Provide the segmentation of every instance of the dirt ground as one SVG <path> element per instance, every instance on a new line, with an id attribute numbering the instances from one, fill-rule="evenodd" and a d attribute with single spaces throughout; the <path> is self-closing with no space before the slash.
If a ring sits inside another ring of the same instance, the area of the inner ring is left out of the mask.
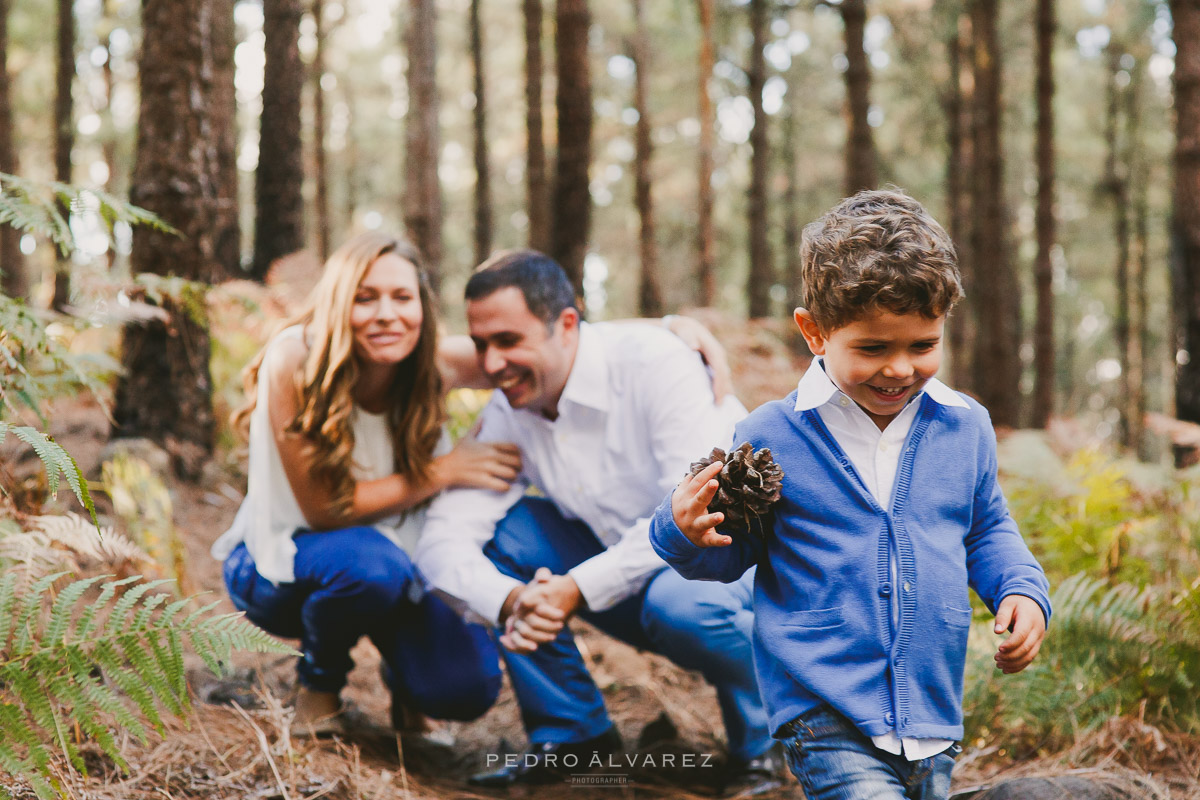
<path id="1" fill-rule="evenodd" d="M 566 783 L 498 792 L 471 791 L 464 779 L 506 753 L 522 751 L 525 741 L 516 704 L 507 683 L 497 704 L 479 721 L 450 725 L 453 745 L 437 744 L 418 737 L 396 738 L 389 726 L 389 697 L 379 677 L 379 656 L 366 640 L 355 649 L 356 668 L 344 693 L 354 725 L 349 736 L 319 741 L 292 740 L 287 731 L 294 674 L 292 658 L 238 654 L 232 677 L 218 681 L 194 658 L 188 676 L 197 703 L 188 724 L 172 723 L 165 738 L 126 742 L 124 753 L 131 769 L 123 774 L 98 751 L 89 750 L 89 776 L 61 775 L 71 797 L 116 800 L 189 798 L 287 800 L 386 798 L 554 798 L 713 797 L 724 752 L 723 730 L 713 690 L 698 677 L 653 654 L 638 652 L 577 622 L 577 639 L 627 748 L 623 758 L 636 754 L 636 768 L 619 761 L 595 772 L 617 776 L 613 784 L 599 787 Z M 1159 781 L 1163 797 L 1200 797 L 1195 766 L 1200 760 L 1200 744 L 1194 739 L 1166 736 L 1133 720 L 1115 720 L 1111 726 L 1069 752 L 1015 765 L 991 748 L 967 749 L 956 768 L 956 790 L 978 786 L 1000 777 L 1051 772 L 1137 769 Z M 224 597 L 219 564 L 207 554 L 211 543 L 232 521 L 244 482 L 233 468 L 213 468 L 196 484 L 171 484 L 176 524 L 185 544 L 190 587 Z M 808 361 L 789 350 L 787 331 L 777 326 L 733 326 L 716 316 L 703 317 L 730 349 L 740 396 L 750 408 L 789 392 Z M 96 471 L 107 436 L 107 420 L 94 401 L 61 401 L 50 413 L 51 430 L 87 471 Z M 791 784 L 764 798 L 803 797 L 797 785 Z M 699 765 L 707 755 L 711 765 L 682 769 L 665 763 L 682 764 L 687 753 Z M 0 784 L 19 798 L 26 795 L 0 777 Z"/>

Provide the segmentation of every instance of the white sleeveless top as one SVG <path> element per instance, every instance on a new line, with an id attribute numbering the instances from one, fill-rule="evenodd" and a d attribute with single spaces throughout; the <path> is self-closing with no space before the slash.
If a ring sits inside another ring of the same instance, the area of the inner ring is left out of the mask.
<path id="1" fill-rule="evenodd" d="M 259 574 L 275 583 L 293 582 L 295 547 L 292 537 L 295 532 L 309 527 L 288 481 L 270 425 L 268 384 L 269 364 L 277 348 L 275 343 L 286 338 L 302 338 L 304 329 L 297 325 L 283 330 L 271 340 L 261 365 L 255 407 L 250 415 L 248 486 L 246 495 L 231 526 L 212 546 L 210 554 L 222 561 L 244 541 Z M 356 406 L 351 417 L 354 440 L 351 474 L 357 481 L 383 478 L 395 472 L 392 436 L 384 414 L 371 414 Z M 413 552 L 424 521 L 425 506 L 369 523 L 407 553 Z M 440 455 L 450 450 L 450 442 L 445 432 L 435 452 Z"/>

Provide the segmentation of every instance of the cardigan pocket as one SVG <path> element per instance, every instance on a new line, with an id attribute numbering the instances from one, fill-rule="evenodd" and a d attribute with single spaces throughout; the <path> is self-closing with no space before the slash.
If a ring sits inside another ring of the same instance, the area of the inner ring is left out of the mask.
<path id="1" fill-rule="evenodd" d="M 973 612 L 969 609 L 959 609 L 947 606 L 942 609 L 942 618 L 945 623 L 954 628 L 969 628 L 972 622 Z"/>
<path id="2" fill-rule="evenodd" d="M 792 627 L 812 629 L 829 629 L 838 627 L 844 624 L 843 606 L 831 608 L 795 611 L 785 616 L 786 624 Z"/>

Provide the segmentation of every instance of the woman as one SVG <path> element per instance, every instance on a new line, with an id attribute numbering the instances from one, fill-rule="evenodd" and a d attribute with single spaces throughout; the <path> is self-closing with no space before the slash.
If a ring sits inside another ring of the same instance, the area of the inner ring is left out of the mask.
<path id="1" fill-rule="evenodd" d="M 497 651 L 485 627 L 466 623 L 440 599 L 425 592 L 408 556 L 420 531 L 423 502 L 450 485 L 505 490 L 520 468 L 519 453 L 512 445 L 479 443 L 468 436 L 451 449 L 444 438 L 442 384 L 437 365 L 436 305 L 414 248 L 379 232 L 353 238 L 331 256 L 304 312 L 267 344 L 245 372 L 248 404 L 234 418 L 249 425 L 249 482 L 247 495 L 231 528 L 213 545 L 213 555 L 224 560 L 224 579 L 233 602 L 250 620 L 275 635 L 300 639 L 299 685 L 293 725 L 299 734 L 335 733 L 342 728 L 338 695 L 353 664 L 349 651 L 363 634 L 369 636 L 383 657 L 385 680 L 392 693 L 393 721 L 402 722 L 406 710 L 438 719 L 472 719 L 487 711 L 501 686 Z"/>

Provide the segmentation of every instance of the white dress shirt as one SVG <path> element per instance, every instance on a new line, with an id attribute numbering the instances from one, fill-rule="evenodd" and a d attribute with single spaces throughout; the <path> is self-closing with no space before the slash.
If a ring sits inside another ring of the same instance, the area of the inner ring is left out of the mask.
<path id="1" fill-rule="evenodd" d="M 524 461 L 521 476 L 506 493 L 461 488 L 444 492 L 431 504 L 416 552 L 416 564 L 432 586 L 460 600 L 486 620 L 497 623 L 504 600 L 521 583 L 499 572 L 482 551 L 500 521 L 531 485 L 542 492 L 566 518 L 583 520 L 607 549 L 570 570 L 589 609 L 603 611 L 640 590 L 651 575 L 666 566 L 649 544 L 648 529 L 654 510 L 688 471 L 691 462 L 707 455 L 713 446 L 728 447 L 735 423 L 747 413 L 734 397 L 714 406 L 710 379 L 698 355 L 665 329 L 650 325 L 585 323 L 580 326 L 579 346 L 553 421 L 534 411 L 512 409 L 498 391 L 482 413 L 481 441 L 511 441 L 519 446 Z"/>
<path id="2" fill-rule="evenodd" d="M 902 452 L 919 408 L 919 398 L 923 393 L 942 405 L 969 407 L 958 394 L 935 378 L 927 382 L 920 393 L 914 396 L 883 431 L 857 403 L 841 391 L 825 372 L 822 359 L 815 358 L 797 386 L 796 412 L 815 409 L 871 494 L 883 509 L 890 512 L 895 481 Z M 952 740 L 900 738 L 893 732 L 871 738 L 873 743 L 882 750 L 915 761 L 940 753 L 952 744 Z M 892 611 L 894 624 L 898 614 L 898 605 L 893 597 Z M 894 584 L 896 569 L 893 555 L 889 564 Z"/>

